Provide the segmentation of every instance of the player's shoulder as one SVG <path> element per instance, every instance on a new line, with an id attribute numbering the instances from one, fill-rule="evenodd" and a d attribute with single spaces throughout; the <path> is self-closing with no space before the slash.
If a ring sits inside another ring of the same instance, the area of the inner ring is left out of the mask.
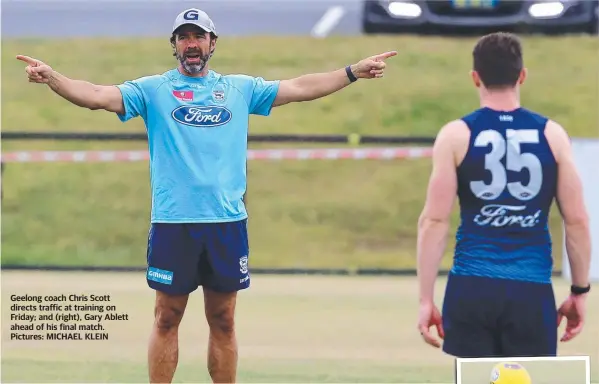
<path id="1" fill-rule="evenodd" d="M 264 77 L 238 73 L 232 74 L 219 74 L 220 78 L 225 82 L 228 82 L 229 84 L 236 85 L 241 87 L 246 86 L 254 87 L 259 86 L 266 86 L 269 82 Z"/>
<path id="2" fill-rule="evenodd" d="M 148 87 L 154 87 L 166 82 L 171 81 L 171 75 L 172 71 L 166 71 L 166 72 L 159 74 L 144 75 L 137 78 L 128 82 L 136 84 L 143 88 Z"/>
<path id="3" fill-rule="evenodd" d="M 225 87 L 235 89 L 248 98 L 252 91 L 255 85 L 254 81 L 254 77 L 244 74 L 224 74 L 212 71 L 216 80 L 216 83 L 224 85 Z"/>
<path id="4" fill-rule="evenodd" d="M 541 113 L 535 111 L 524 107 L 523 107 L 519 109 L 519 113 L 522 115 L 527 117 L 537 123 L 544 126 L 550 119 L 546 116 Z"/>
<path id="5" fill-rule="evenodd" d="M 172 69 L 159 74 L 154 74 L 143 76 L 139 79 L 143 79 L 148 82 L 160 82 L 171 81 L 175 80 L 176 74 L 176 69 Z"/>
<path id="6" fill-rule="evenodd" d="M 461 119 L 457 119 L 446 122 L 437 133 L 433 147 L 433 153 L 449 151 L 456 153 L 463 153 L 468 146 L 470 135 L 470 131 L 465 122 Z"/>
<path id="7" fill-rule="evenodd" d="M 565 151 L 567 152 L 571 145 L 570 137 L 567 132 L 561 124 L 551 119 L 548 119 L 545 124 L 544 135 L 556 161 L 559 162 L 562 155 Z"/>
<path id="8" fill-rule="evenodd" d="M 468 113 L 467 113 L 460 118 L 460 120 L 465 121 L 463 122 L 475 121 L 479 118 L 484 115 L 485 109 L 486 108 L 478 108 Z"/>
<path id="9" fill-rule="evenodd" d="M 213 72 L 216 80 L 216 84 L 219 84 L 227 89 L 235 90 L 241 94 L 246 101 L 250 100 L 255 87 L 255 78 L 249 75 L 243 74 L 224 74 Z"/>
<path id="10" fill-rule="evenodd" d="M 527 108 L 520 108 L 521 113 L 527 116 L 534 122 L 536 122 L 541 129 L 544 133 L 548 141 L 558 141 L 569 141 L 569 137 L 565 129 L 560 123 L 553 119 L 543 114 Z"/>
<path id="11" fill-rule="evenodd" d="M 219 73 L 218 75 L 221 77 L 226 80 L 233 81 L 252 81 L 256 77 L 248 74 L 238 73 L 233 73 L 223 74 Z"/>
<path id="12" fill-rule="evenodd" d="M 256 77 L 246 74 L 232 73 L 234 74 L 218 74 L 219 78 L 220 76 L 221 81 L 226 82 L 231 84 L 242 85 L 250 85 L 255 82 L 256 78 Z"/>
<path id="13" fill-rule="evenodd" d="M 447 122 L 442 126 L 437 135 L 436 140 L 438 141 L 440 140 L 454 142 L 460 142 L 465 139 L 467 141 L 470 135 L 470 130 L 468 125 L 466 121 L 462 118 L 458 119 L 455 119 Z"/>
<path id="14" fill-rule="evenodd" d="M 433 157 L 437 157 L 446 158 L 450 153 L 457 165 L 461 162 L 467 150 L 470 136 L 470 130 L 464 120 L 460 119 L 456 119 L 450 121 L 443 125 L 437 134 L 433 148 Z"/>
<path id="15" fill-rule="evenodd" d="M 546 135 L 556 136 L 561 138 L 562 139 L 569 138 L 569 136 L 566 130 L 560 123 L 555 120 L 547 118 L 545 122 L 545 131 Z"/>
<path id="16" fill-rule="evenodd" d="M 478 130 L 489 126 L 489 120 L 493 115 L 492 111 L 488 108 L 484 107 L 480 107 L 465 114 L 458 119 L 470 130 Z"/>

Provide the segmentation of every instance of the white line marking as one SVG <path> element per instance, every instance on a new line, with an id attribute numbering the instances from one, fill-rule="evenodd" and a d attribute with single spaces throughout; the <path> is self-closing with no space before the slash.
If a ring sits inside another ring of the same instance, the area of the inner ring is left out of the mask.
<path id="1" fill-rule="evenodd" d="M 461 384 L 461 379 L 462 372 L 461 365 L 465 363 L 500 362 L 527 362 L 550 361 L 585 361 L 585 368 L 586 384 L 593 384 L 590 379 L 591 375 L 590 368 L 590 356 L 582 356 L 564 356 L 542 357 L 524 357 L 502 358 L 456 358 L 456 368 L 457 384 Z"/>
<path id="2" fill-rule="evenodd" d="M 481 358 L 458 358 L 456 359 L 458 363 L 494 362 L 500 363 L 501 362 L 508 362 L 513 361 L 517 362 L 554 361 L 582 361 L 589 362 L 591 356 L 583 355 L 577 356 L 571 355 L 573 356 L 560 356 L 526 357 L 512 357 L 504 358 L 506 357 L 498 358 L 489 357 Z"/>
<path id="3" fill-rule="evenodd" d="M 323 38 L 327 36 L 337 25 L 345 13 L 344 7 L 340 6 L 334 6 L 327 9 L 327 10 L 320 19 L 314 26 L 312 29 L 311 34 L 312 37 Z"/>

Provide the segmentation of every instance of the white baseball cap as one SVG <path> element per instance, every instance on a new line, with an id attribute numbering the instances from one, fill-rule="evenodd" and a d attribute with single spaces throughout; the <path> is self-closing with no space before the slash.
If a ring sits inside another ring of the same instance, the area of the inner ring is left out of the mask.
<path id="1" fill-rule="evenodd" d="M 195 25 L 199 27 L 207 32 L 212 33 L 216 36 L 218 36 L 216 32 L 214 24 L 208 14 L 201 10 L 196 8 L 192 8 L 184 11 L 179 14 L 176 18 L 172 30 L 174 34 L 175 30 L 183 25 L 190 24 Z"/>

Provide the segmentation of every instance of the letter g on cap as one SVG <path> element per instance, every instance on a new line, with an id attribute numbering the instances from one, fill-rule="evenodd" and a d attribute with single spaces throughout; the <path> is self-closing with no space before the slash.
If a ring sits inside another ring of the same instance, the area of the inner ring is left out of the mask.
<path id="1" fill-rule="evenodd" d="M 195 10 L 189 10 L 184 13 L 183 18 L 186 20 L 198 20 L 199 18 L 198 12 Z"/>

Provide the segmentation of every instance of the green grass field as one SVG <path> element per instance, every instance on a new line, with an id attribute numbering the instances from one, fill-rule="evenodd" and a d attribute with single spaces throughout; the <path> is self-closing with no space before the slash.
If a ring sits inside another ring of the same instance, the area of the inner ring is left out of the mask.
<path id="1" fill-rule="evenodd" d="M 402 278 L 275 276 L 253 276 L 252 288 L 240 294 L 236 321 L 240 347 L 239 382 L 303 383 L 329 382 L 454 383 L 454 360 L 423 343 L 415 327 L 417 315 L 417 281 L 411 277 Z M 104 382 L 147 382 L 146 351 L 149 332 L 153 319 L 153 292 L 145 286 L 144 274 L 17 272 L 2 271 L 2 382 Z M 129 314 L 129 321 L 103 322 L 110 339 L 102 341 L 10 341 L 10 295 L 68 295 L 72 293 L 83 294 L 111 295 L 111 303 L 117 307 L 117 312 Z M 202 297 L 200 292 L 192 295 L 180 330 L 180 358 L 175 383 L 209 382 L 205 365 L 206 357 L 207 328 L 203 313 Z M 599 330 L 599 306 L 589 304 L 587 325 L 583 335 L 559 347 L 559 355 L 591 355 L 593 382 L 599 382 L 599 356 L 596 343 Z M 555 286 L 557 299 L 561 302 L 567 293 L 568 283 L 557 279 Z M 441 279 L 436 286 L 439 305 L 445 284 Z M 562 384 L 580 384 L 561 380 Z"/>
<path id="2" fill-rule="evenodd" d="M 253 267 L 408 267 L 414 265 L 416 222 L 423 204 L 430 163 L 427 159 L 398 161 L 365 161 L 249 162 L 249 202 L 252 257 Z M 477 94 L 469 79 L 471 50 L 475 39 L 409 37 L 359 37 L 318 40 L 307 38 L 226 38 L 219 42 L 212 66 L 222 73 L 245 73 L 272 79 L 292 77 L 310 72 L 332 70 L 372 54 L 394 49 L 400 54 L 390 61 L 386 77 L 378 81 L 364 81 L 326 99 L 277 108 L 269 118 L 251 117 L 252 133 L 346 133 L 433 136 L 444 123 L 478 107 Z M 4 175 L 2 263 L 51 264 L 144 265 L 149 212 L 149 182 L 146 162 L 121 164 L 9 164 Z M 165 71 L 175 66 L 166 37 L 159 40 L 3 40 L 2 129 L 8 131 L 144 132 L 141 119 L 123 125 L 110 113 L 82 109 L 66 103 L 43 86 L 27 83 L 22 63 L 14 59 L 16 53 L 29 55 L 44 60 L 69 77 L 109 84 Z M 521 96 L 528 107 L 553 117 L 565 126 L 573 137 L 598 136 L 599 42 L 595 37 L 566 37 L 525 37 L 525 60 L 531 74 Z M 2 142 L 4 151 L 38 149 L 143 149 L 146 143 L 68 142 Z M 551 220 L 557 249 L 561 250 L 560 222 L 554 212 Z"/>

